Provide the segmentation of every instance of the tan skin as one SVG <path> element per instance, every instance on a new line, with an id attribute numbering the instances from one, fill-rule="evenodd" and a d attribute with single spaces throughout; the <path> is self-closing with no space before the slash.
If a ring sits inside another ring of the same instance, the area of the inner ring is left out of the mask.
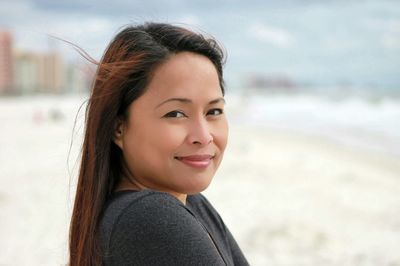
<path id="1" fill-rule="evenodd" d="M 121 149 L 123 153 L 124 175 L 116 190 L 135 190 L 150 189 L 169 193 L 185 204 L 187 195 L 199 193 L 208 187 L 222 159 L 227 142 L 228 134 L 228 124 L 224 112 L 225 101 L 223 97 L 217 72 L 213 64 L 207 57 L 189 52 L 182 52 L 171 56 L 166 62 L 156 68 L 145 93 L 129 106 L 129 115 L 126 121 L 120 123 L 115 133 L 114 141 Z"/>

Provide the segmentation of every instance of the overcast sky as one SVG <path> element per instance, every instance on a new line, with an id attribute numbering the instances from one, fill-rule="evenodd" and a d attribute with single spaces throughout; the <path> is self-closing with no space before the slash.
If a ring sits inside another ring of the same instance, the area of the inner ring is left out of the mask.
<path id="1" fill-rule="evenodd" d="M 228 59 L 226 68 L 228 79 L 234 79 L 253 72 L 258 73 L 287 75 L 301 82 L 316 82 L 322 84 L 342 82 L 364 85 L 376 85 L 400 88 L 400 1 L 394 0 L 280 0 L 274 1 L 204 0 L 200 1 L 174 0 L 151 1 L 125 0 L 106 1 L 102 0 L 0 0 L 0 28 L 11 30 L 14 34 L 14 43 L 18 48 L 33 50 L 59 49 L 68 57 L 76 53 L 58 41 L 48 39 L 47 34 L 55 35 L 77 44 L 99 59 L 108 42 L 123 25 L 151 20 L 156 21 L 187 24 L 205 31 L 216 37 L 225 47 L 228 53 Z"/>

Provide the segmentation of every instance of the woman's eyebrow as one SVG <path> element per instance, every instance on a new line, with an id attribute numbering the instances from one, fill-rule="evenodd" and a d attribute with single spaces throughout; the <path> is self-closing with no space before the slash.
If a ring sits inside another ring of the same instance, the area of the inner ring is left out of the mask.
<path id="1" fill-rule="evenodd" d="M 166 100 L 157 105 L 155 108 L 156 109 L 163 105 L 164 104 L 169 102 L 176 101 L 183 103 L 190 103 L 193 101 L 187 98 L 170 98 Z"/>
<path id="2" fill-rule="evenodd" d="M 183 103 L 192 103 L 193 101 L 187 98 L 170 98 L 166 100 L 157 105 L 155 108 L 156 109 L 163 105 L 164 104 L 169 102 L 176 101 Z M 212 100 L 208 103 L 209 105 L 214 104 L 218 104 L 216 103 L 223 102 L 225 105 L 225 99 L 223 97 L 219 97 L 219 98 Z"/>
<path id="3" fill-rule="evenodd" d="M 209 102 L 209 105 L 214 104 L 218 104 L 216 103 L 222 102 L 224 105 L 226 103 L 225 99 L 222 97 L 220 97 L 216 99 Z"/>

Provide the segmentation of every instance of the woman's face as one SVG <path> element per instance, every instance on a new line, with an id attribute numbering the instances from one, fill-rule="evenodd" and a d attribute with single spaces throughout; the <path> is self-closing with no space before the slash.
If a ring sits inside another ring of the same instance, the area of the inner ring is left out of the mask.
<path id="1" fill-rule="evenodd" d="M 157 67 L 153 75 L 145 93 L 130 105 L 128 119 L 118 129 L 116 133 L 115 142 L 122 150 L 128 177 L 141 187 L 167 192 L 172 194 L 180 199 L 188 194 L 193 194 L 203 191 L 210 183 L 222 159 L 227 142 L 228 132 L 228 126 L 224 111 L 224 101 L 216 69 L 210 60 L 204 56 L 188 52 L 182 52 L 172 56 L 164 63 Z"/>

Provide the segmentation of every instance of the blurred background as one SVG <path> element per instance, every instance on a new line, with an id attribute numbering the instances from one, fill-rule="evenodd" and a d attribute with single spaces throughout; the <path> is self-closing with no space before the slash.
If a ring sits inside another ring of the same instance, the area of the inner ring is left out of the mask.
<path id="1" fill-rule="evenodd" d="M 0 236 L 0 265 L 63 265 L 67 263 L 68 224 L 72 207 L 84 121 L 84 110 L 95 68 L 62 39 L 77 45 L 99 61 L 109 41 L 124 25 L 152 21 L 173 23 L 212 35 L 223 45 L 227 53 L 225 76 L 227 87 L 227 114 L 230 121 L 230 143 L 224 161 L 211 186 L 204 192 L 220 212 L 252 265 L 400 265 L 400 256 L 397 248 L 400 244 L 400 3 L 394 0 L 329 0 L 240 1 L 236 0 L 204 1 L 165 0 L 159 1 L 100 1 L 0 0 Z"/>

